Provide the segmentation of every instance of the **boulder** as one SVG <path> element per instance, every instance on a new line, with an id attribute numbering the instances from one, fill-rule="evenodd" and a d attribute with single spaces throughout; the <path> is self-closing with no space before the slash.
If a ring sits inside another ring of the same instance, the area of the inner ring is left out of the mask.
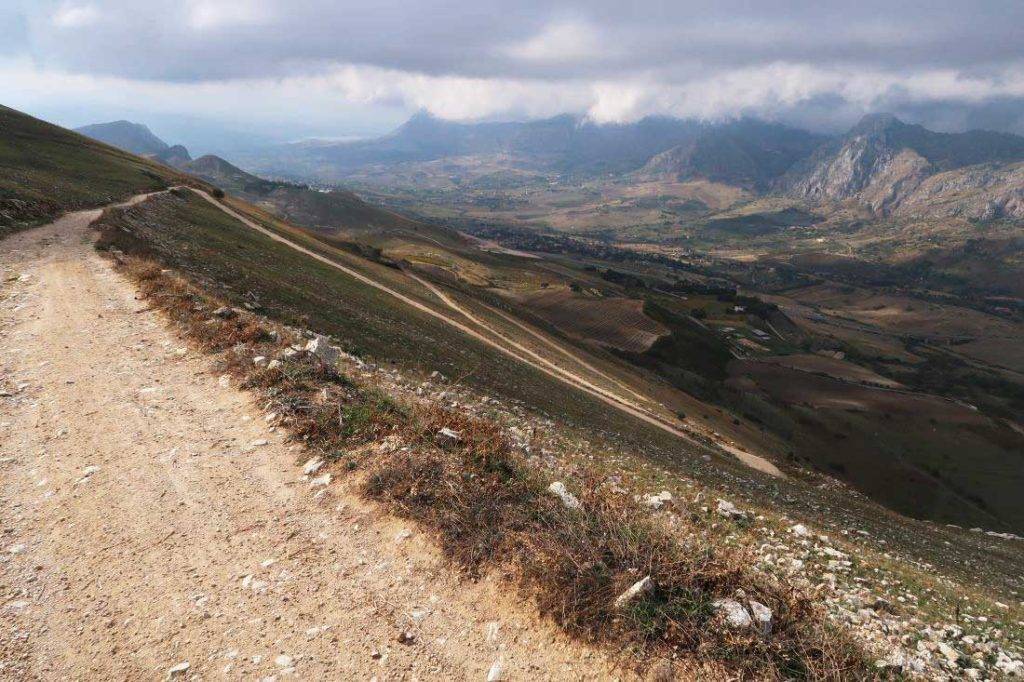
<path id="1" fill-rule="evenodd" d="M 720 499 L 717 502 L 716 510 L 718 514 L 724 517 L 736 520 L 748 518 L 745 512 L 741 511 L 732 503 L 726 500 Z"/>
<path id="2" fill-rule="evenodd" d="M 332 479 L 331 473 L 326 473 L 311 480 L 310 484 L 317 487 L 329 485 Z"/>
<path id="3" fill-rule="evenodd" d="M 772 611 L 766 606 L 754 600 L 749 600 L 749 609 L 753 619 L 754 625 L 758 628 L 762 635 L 766 637 L 770 635 L 772 627 L 773 617 Z"/>
<path id="4" fill-rule="evenodd" d="M 713 602 L 713 606 L 718 614 L 723 618 L 726 625 L 731 628 L 736 629 L 744 629 L 753 626 L 753 620 L 747 610 L 739 601 L 732 599 L 719 599 Z"/>
<path id="5" fill-rule="evenodd" d="M 552 483 L 548 488 L 549 492 L 559 497 L 563 505 L 569 509 L 579 509 L 581 505 L 580 501 L 571 493 L 570 493 L 562 482 L 558 481 Z"/>
<path id="6" fill-rule="evenodd" d="M 304 348 L 305 351 L 316 357 L 322 362 L 327 365 L 332 366 L 336 364 L 340 356 L 340 350 L 336 347 L 330 345 L 328 337 L 321 335 L 316 335 L 313 339 L 309 340 Z"/>
<path id="7" fill-rule="evenodd" d="M 501 682 L 505 679 L 502 661 L 499 659 L 493 663 L 489 670 L 486 678 L 487 682 Z"/>
<path id="8" fill-rule="evenodd" d="M 175 679 L 184 676 L 190 668 L 190 663 L 186 661 L 176 665 L 169 669 L 167 675 L 168 679 Z"/>
<path id="9" fill-rule="evenodd" d="M 438 444 L 443 447 L 453 447 L 459 444 L 462 441 L 461 434 L 447 427 L 444 427 L 436 434 L 435 439 Z"/>
<path id="10" fill-rule="evenodd" d="M 673 500 L 672 494 L 668 491 L 662 491 L 659 493 L 646 495 L 643 499 L 643 504 L 653 510 L 659 510 L 666 506 L 671 504 Z"/>

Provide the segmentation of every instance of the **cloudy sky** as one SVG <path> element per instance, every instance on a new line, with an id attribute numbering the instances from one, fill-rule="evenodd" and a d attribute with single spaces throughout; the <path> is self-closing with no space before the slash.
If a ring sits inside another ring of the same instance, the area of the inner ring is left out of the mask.
<path id="1" fill-rule="evenodd" d="M 308 136 L 365 136 L 386 132 L 419 108 L 452 120 L 519 119 L 574 112 L 601 122 L 623 122 L 654 114 L 708 118 L 755 115 L 827 130 L 843 129 L 867 111 L 890 111 L 943 130 L 981 127 L 1024 132 L 1024 2 L 1020 0 L 814 0 L 620 1 L 558 2 L 473 0 L 83 0 L 0 0 L 0 102 L 68 126 L 122 118 L 145 122 L 169 141 L 202 145 L 259 137 L 290 140 Z"/>

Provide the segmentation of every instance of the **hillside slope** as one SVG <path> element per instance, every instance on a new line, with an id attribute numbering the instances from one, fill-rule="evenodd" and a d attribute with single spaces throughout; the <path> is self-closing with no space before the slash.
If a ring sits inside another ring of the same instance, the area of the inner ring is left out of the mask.
<path id="1" fill-rule="evenodd" d="M 809 156 L 827 138 L 794 128 L 747 119 L 712 127 L 698 135 L 694 140 L 656 155 L 636 174 L 640 177 L 667 177 L 681 181 L 699 178 L 751 190 L 764 191 L 795 164 Z"/>
<path id="2" fill-rule="evenodd" d="M 382 532 L 384 544 L 339 541 L 334 519 L 318 515 L 347 483 L 435 540 L 449 562 L 473 577 L 498 575 L 571 636 L 678 658 L 676 665 L 713 666 L 717 673 L 691 677 L 868 677 L 874 669 L 933 677 L 958 672 L 961 655 L 989 673 L 1018 666 L 1019 608 L 1021 540 L 1007 534 L 971 532 L 899 517 L 832 481 L 787 466 L 788 477 L 764 475 L 732 457 L 728 437 L 695 427 L 705 419 L 731 434 L 730 416 L 693 400 L 685 403 L 689 417 L 665 408 L 681 396 L 644 375 L 489 308 L 495 301 L 446 276 L 428 282 L 401 265 L 361 257 L 235 197 L 214 198 L 176 190 L 101 217 L 101 244 L 141 289 L 122 291 L 128 308 L 90 294 L 108 290 L 80 274 L 86 246 L 67 221 L 45 229 L 11 268 L 33 271 L 3 280 L 6 291 L 41 304 L 4 307 L 20 334 L 42 332 L 50 355 L 70 350 L 76 371 L 37 357 L 17 365 L 3 397 L 27 408 L 18 425 L 41 453 L 62 442 L 82 475 L 46 468 L 62 499 L 68 487 L 77 505 L 73 541 L 40 537 L 65 517 L 33 516 L 17 527 L 29 540 L 11 554 L 46 562 L 88 542 L 55 612 L 44 611 L 56 650 L 65 651 L 78 623 L 65 623 L 98 601 L 112 612 L 105 630 L 77 634 L 93 655 L 58 662 L 75 674 L 91 664 L 108 676 L 142 674 L 115 654 L 133 636 L 180 646 L 150 649 L 140 658 L 148 671 L 167 672 L 152 654 L 187 651 L 199 674 L 231 645 L 203 619 L 186 616 L 207 603 L 228 616 L 263 610 L 261 601 L 236 605 L 235 580 L 244 594 L 288 596 L 288 618 L 239 631 L 240 648 L 258 650 L 244 672 L 263 675 L 270 659 L 284 669 L 309 665 L 309 674 L 366 672 L 395 659 L 384 645 L 368 663 L 310 643 L 310 657 L 279 644 L 342 611 L 315 576 L 338 571 L 336 555 L 356 557 L 339 571 L 344 595 L 366 566 L 399 594 L 447 596 L 389 551 L 411 538 L 394 527 Z M 194 365 L 166 377 L 152 349 L 176 343 L 135 323 L 152 308 L 161 308 L 191 342 L 212 352 L 220 389 L 234 376 L 261 401 L 259 413 L 189 408 L 181 393 L 210 386 Z M 436 639 L 432 607 L 359 598 L 348 599 L 372 628 L 340 615 L 338 640 L 393 636 L 403 647 L 420 646 L 432 666 L 421 671 L 424 678 L 453 676 L 420 634 Z M 271 486 L 251 487 L 255 457 L 274 448 L 285 429 L 294 439 L 293 447 L 335 478 L 272 477 Z M 128 348 L 141 358 L 114 404 L 88 400 Z M 87 405 L 86 419 L 52 438 L 36 408 L 62 404 L 66 398 Z M 630 392 L 681 434 L 599 399 L 578 380 L 584 374 L 604 392 Z M 17 605 L 3 611 L 3 618 L 54 597 L 50 582 L 35 591 L 29 565 L 17 565 Z M 748 619 L 770 613 L 772 633 L 724 628 L 722 599 L 734 601 Z M 12 504 L 29 505 L 40 480 L 16 452 L 2 461 L 20 472 Z M 151 602 L 176 616 L 170 637 L 158 617 L 118 627 L 121 610 L 147 610 Z M 181 575 L 199 574 L 205 593 L 160 605 L 147 592 L 181 592 Z M 370 528 L 358 499 L 332 508 L 351 534 Z M 141 555 L 156 576 L 151 586 L 110 575 Z M 89 490 L 108 492 L 107 466 L 139 476 L 118 478 L 116 503 L 82 503 Z M 312 501 L 278 517 L 265 498 L 287 499 L 307 485 Z M 123 424 L 134 441 L 158 432 L 138 462 L 116 429 Z M 505 252 L 478 257 L 498 269 L 535 260 Z M 33 641 L 10 640 L 18 657 L 48 630 L 33 621 Z M 614 597 L 639 584 L 636 606 L 622 609 Z M 596 272 L 572 276 L 579 289 L 601 286 Z M 479 647 L 465 651 L 451 645 L 479 674 Z M 100 464 L 85 461 L 95 450 L 77 450 L 81 436 L 104 457 Z M 309 522 L 316 528 L 283 537 L 278 530 Z M 237 504 L 220 487 L 259 497 Z M 202 455 L 225 443 L 227 455 L 208 462 Z M 162 536 L 167 515 L 185 524 Z M 273 554 L 257 568 L 249 563 L 260 550 Z M 99 541 L 113 527 L 119 538 L 113 546 Z M 114 346 L 97 341 L 111 324 Z M 163 559 L 172 546 L 189 561 Z M 549 276 L 572 270 L 545 262 Z M 192 489 L 184 499 L 155 492 Z M 631 276 L 608 270 L 602 275 L 627 282 Z M 45 277 L 51 252 L 59 273 Z M 105 362 L 76 362 L 94 352 Z M 235 171 L 208 160 L 226 178 Z M 187 487 L 173 474 L 188 471 Z"/>
<path id="3" fill-rule="evenodd" d="M 0 198 L 0 233 L 52 218 L 66 211 L 103 205 L 141 192 L 163 189 L 173 184 L 195 183 L 192 179 L 164 165 L 144 159 L 5 107 L 0 106 Z"/>

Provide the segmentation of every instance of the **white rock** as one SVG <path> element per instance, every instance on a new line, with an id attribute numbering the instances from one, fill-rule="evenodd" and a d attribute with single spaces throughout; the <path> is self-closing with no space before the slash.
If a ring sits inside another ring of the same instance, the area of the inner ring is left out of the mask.
<path id="1" fill-rule="evenodd" d="M 11 545 L 8 549 L 9 553 L 14 554 L 19 554 L 23 552 L 26 548 L 24 544 L 17 544 Z"/>
<path id="2" fill-rule="evenodd" d="M 724 517 L 733 519 L 746 518 L 746 513 L 741 511 L 732 503 L 723 499 L 719 499 L 717 502 L 716 510 L 718 514 Z"/>
<path id="3" fill-rule="evenodd" d="M 557 481 L 550 484 L 548 488 L 549 492 L 559 497 L 563 505 L 569 509 L 579 509 L 581 505 L 580 501 L 571 493 L 570 493 L 562 482 Z"/>
<path id="4" fill-rule="evenodd" d="M 183 676 L 190 669 L 190 664 L 187 660 L 178 664 L 169 669 L 167 675 L 168 679 L 171 679 Z"/>
<path id="5" fill-rule="evenodd" d="M 1004 652 L 1000 650 L 995 663 L 995 667 L 1008 677 L 1024 677 L 1024 662 L 1013 659 Z"/>
<path id="6" fill-rule="evenodd" d="M 278 666 L 283 668 L 290 667 L 294 664 L 294 660 L 292 656 L 282 654 L 275 658 L 275 664 Z"/>
<path id="7" fill-rule="evenodd" d="M 450 447 L 458 444 L 461 440 L 461 434 L 447 427 L 443 427 L 436 435 L 436 440 L 440 446 Z"/>
<path id="8" fill-rule="evenodd" d="M 339 358 L 340 350 L 335 347 L 330 345 L 328 337 L 321 335 L 317 335 L 307 343 L 304 350 L 315 356 L 323 363 L 332 366 L 336 364 Z"/>
<path id="9" fill-rule="evenodd" d="M 673 501 L 673 495 L 668 491 L 662 491 L 659 493 L 646 495 L 643 499 L 643 503 L 648 507 L 654 510 L 658 510 L 662 508 Z"/>
<path id="10" fill-rule="evenodd" d="M 268 370 L 272 370 L 278 368 L 281 364 L 280 360 L 274 359 L 268 363 L 267 368 Z"/>
<path id="11" fill-rule="evenodd" d="M 489 670 L 486 678 L 487 682 L 500 682 L 505 679 L 503 665 L 502 661 L 499 659 L 493 663 Z"/>
<path id="12" fill-rule="evenodd" d="M 268 444 L 268 440 L 264 439 L 260 439 L 253 441 L 251 444 L 252 447 L 262 447 L 267 445 Z"/>
<path id="13" fill-rule="evenodd" d="M 332 481 L 332 477 L 330 473 L 326 473 L 310 481 L 311 485 L 316 486 L 324 486 L 328 485 Z"/>
<path id="14" fill-rule="evenodd" d="M 949 663 L 954 664 L 960 659 L 960 653 L 955 649 L 946 643 L 940 641 L 938 644 L 938 649 L 947 660 Z"/>
<path id="15" fill-rule="evenodd" d="M 318 457 L 314 457 L 306 462 L 303 467 L 303 474 L 308 475 L 314 474 L 324 465 L 324 461 Z"/>
<path id="16" fill-rule="evenodd" d="M 790 532 L 795 535 L 799 537 L 807 537 L 810 533 L 806 526 L 802 524 L 796 524 L 790 528 Z"/>
<path id="17" fill-rule="evenodd" d="M 740 602 L 733 599 L 720 599 L 713 602 L 713 605 L 717 612 L 723 616 L 727 625 L 732 628 L 741 629 L 751 627 L 753 623 L 752 619 L 750 615 Z"/>
<path id="18" fill-rule="evenodd" d="M 654 584 L 652 577 L 648 575 L 635 583 L 629 588 L 615 599 L 614 604 L 614 608 L 619 609 L 623 608 L 640 597 L 653 590 Z"/>

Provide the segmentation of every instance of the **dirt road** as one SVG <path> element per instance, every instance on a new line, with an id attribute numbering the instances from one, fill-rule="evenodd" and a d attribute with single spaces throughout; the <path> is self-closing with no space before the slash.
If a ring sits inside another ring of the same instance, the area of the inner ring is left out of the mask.
<path id="1" fill-rule="evenodd" d="M 210 374 L 210 360 L 188 349 L 93 250 L 86 237 L 93 210 L 0 241 L 0 579 L 0 679 L 162 679 L 187 662 L 181 679 L 485 679 L 495 662 L 501 661 L 505 679 L 594 679 L 617 675 L 605 657 L 569 642 L 511 598 L 501 583 L 462 581 L 442 562 L 427 539 L 348 493 L 340 483 L 317 489 L 301 476 L 300 454 L 269 426 L 251 398 Z"/>
<path id="2" fill-rule="evenodd" d="M 437 297 L 443 304 L 476 326 L 471 327 L 454 318 L 409 297 L 356 271 L 296 243 L 256 223 L 221 203 L 205 192 L 194 190 L 208 201 L 248 227 L 308 256 L 333 267 L 364 283 L 383 291 L 407 304 L 440 320 L 507 355 L 596 398 L 608 405 L 667 432 L 703 450 L 704 446 L 690 435 L 647 407 L 606 388 L 595 384 L 579 374 L 554 363 L 491 327 L 425 280 L 410 273 L 406 273 Z M 784 473 L 766 458 L 747 452 L 732 444 L 718 442 L 719 447 L 752 468 L 776 477 L 784 477 Z M 591 367 L 581 357 L 572 356 L 581 366 Z"/>

